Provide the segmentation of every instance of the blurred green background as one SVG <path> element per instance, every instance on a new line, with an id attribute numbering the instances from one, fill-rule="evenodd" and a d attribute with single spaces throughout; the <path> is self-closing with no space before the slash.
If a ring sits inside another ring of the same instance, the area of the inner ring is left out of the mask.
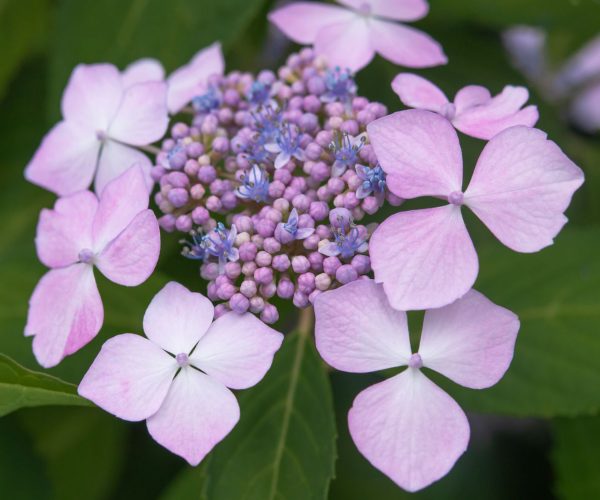
<path id="1" fill-rule="evenodd" d="M 291 335 L 264 382 L 240 395 L 243 420 L 200 468 L 192 469 L 149 439 L 144 425 L 121 422 L 93 407 L 63 406 L 20 409 L 0 419 L 0 499 L 110 499 L 114 498 L 304 500 L 427 499 L 600 498 L 600 136 L 584 136 L 565 123 L 564 110 L 543 101 L 533 88 L 531 99 L 541 110 L 540 125 L 586 173 L 586 185 L 577 193 L 568 214 L 571 221 L 552 247 L 534 255 L 515 254 L 500 245 L 473 216 L 468 221 L 480 252 L 482 270 L 476 286 L 494 301 L 519 313 L 522 326 L 512 367 L 497 387 L 481 392 L 458 388 L 439 377 L 435 379 L 467 410 L 473 428 L 470 448 L 447 477 L 419 494 L 408 496 L 361 458 L 349 439 L 345 416 L 357 392 L 380 377 L 329 373 L 309 345 Z M 275 2 L 263 0 L 0 0 L 0 332 L 0 351 L 29 369 L 39 370 L 31 354 L 30 341 L 22 336 L 29 295 L 44 270 L 35 257 L 33 239 L 39 209 L 53 204 L 53 196 L 23 181 L 23 169 L 46 132 L 59 117 L 60 94 L 75 64 L 108 61 L 122 67 L 140 57 L 160 58 L 168 72 L 187 62 L 196 51 L 215 40 L 223 42 L 228 70 L 275 69 L 294 48 L 270 29 L 265 16 Z M 500 32 L 513 24 L 531 24 L 548 30 L 551 61 L 557 65 L 600 31 L 600 2 L 593 0 L 432 0 L 430 16 L 416 24 L 443 44 L 450 65 L 421 72 L 451 94 L 468 83 L 484 84 L 497 93 L 506 83 L 524 84 L 523 77 L 512 69 L 502 46 Z M 48 372 L 76 385 L 107 336 L 127 331 L 141 331 L 141 317 L 150 299 L 170 277 L 198 290 L 203 287 L 193 263 L 179 259 L 176 238 L 164 238 L 159 273 L 143 286 L 131 290 L 98 280 L 106 311 L 105 327 L 96 341 Z M 386 103 L 392 111 L 401 108 L 388 84 L 399 69 L 379 58 L 358 76 L 359 93 Z M 0 361 L 0 413 L 8 413 L 16 386 L 62 384 L 19 369 L 4 357 Z M 483 143 L 462 137 L 467 172 L 472 168 Z M 290 331 L 295 315 L 288 307 L 278 327 Z M 292 409 L 281 404 L 292 393 Z"/>

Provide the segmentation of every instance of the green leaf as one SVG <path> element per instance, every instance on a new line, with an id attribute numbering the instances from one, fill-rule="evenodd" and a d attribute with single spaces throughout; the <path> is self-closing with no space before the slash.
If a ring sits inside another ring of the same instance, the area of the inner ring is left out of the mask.
<path id="1" fill-rule="evenodd" d="M 194 468 L 190 467 L 186 467 L 182 470 L 162 493 L 158 500 L 208 500 L 203 491 L 208 479 L 208 469 L 209 457 L 199 466 Z"/>
<path id="2" fill-rule="evenodd" d="M 101 500 L 114 498 L 114 489 L 124 462 L 129 424 L 121 421 L 95 408 L 40 408 L 19 414 L 23 427 L 32 437 L 37 454 L 45 461 L 47 474 L 52 485 L 53 498 L 64 500 Z"/>
<path id="3" fill-rule="evenodd" d="M 559 497 L 568 500 L 585 500 L 595 498 L 600 498 L 600 453 L 600 416 L 569 419 L 556 419 L 552 425 L 554 433 L 555 445 L 552 455 L 556 476 L 556 489 Z"/>
<path id="4" fill-rule="evenodd" d="M 91 403 L 77 395 L 77 387 L 47 374 L 28 370 L 8 357 L 0 353 L 0 417 L 21 408 L 49 405 L 63 405 L 90 406 Z"/>
<path id="5" fill-rule="evenodd" d="M 307 335 L 295 333 L 287 336 L 282 348 L 276 355 L 274 363 L 266 378 L 254 388 L 240 393 L 241 420 L 229 437 L 224 440 L 213 453 L 209 468 L 207 495 L 211 500 L 228 500 L 242 498 L 249 500 L 310 500 L 325 499 L 334 471 L 336 431 L 330 386 L 324 366 L 315 350 L 312 339 Z"/>
<path id="6" fill-rule="evenodd" d="M 46 0 L 5 0 L 0 2 L 0 47 L 2 47 L 2 59 L 0 63 L 0 100 L 4 95 L 6 89 L 12 78 L 26 58 L 41 50 L 47 38 L 50 15 L 50 2 Z"/>
<path id="7" fill-rule="evenodd" d="M 494 387 L 480 391 L 463 389 L 454 384 L 443 384 L 467 409 L 521 416 L 553 417 L 597 413 L 600 409 L 600 330 L 600 261 L 597 256 L 600 245 L 600 229 L 564 229 L 555 245 L 536 254 L 529 255 L 516 253 L 498 244 L 480 251 L 481 274 L 475 286 L 493 301 L 514 311 L 520 317 L 521 325 L 513 362 L 504 378 Z"/>
<path id="8" fill-rule="evenodd" d="M 107 61 L 122 67 L 136 59 L 144 57 L 156 57 L 170 71 L 186 63 L 198 50 L 215 41 L 221 41 L 225 48 L 244 34 L 248 26 L 264 4 L 266 0 L 137 0 L 129 2 L 118 0 L 105 0 L 101 2 L 90 0 L 63 0 L 58 7 L 55 43 L 51 56 L 51 88 L 49 104 L 51 116 L 56 117 L 58 112 L 58 99 L 72 70 L 77 64 Z"/>

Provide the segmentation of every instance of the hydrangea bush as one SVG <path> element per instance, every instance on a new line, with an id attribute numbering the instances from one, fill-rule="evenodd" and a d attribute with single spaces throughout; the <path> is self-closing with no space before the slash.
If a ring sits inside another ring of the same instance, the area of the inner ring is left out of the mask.
<path id="1" fill-rule="evenodd" d="M 307 318 L 314 308 L 314 344 L 326 364 L 343 372 L 364 373 L 385 370 L 388 378 L 358 393 L 348 414 L 349 430 L 359 452 L 405 491 L 421 490 L 447 474 L 469 445 L 469 423 L 461 407 L 422 370 L 428 368 L 467 388 L 484 389 L 496 384 L 510 367 L 519 328 L 519 317 L 474 289 L 479 269 L 478 256 L 462 216 L 468 207 L 502 244 L 517 252 L 538 252 L 551 244 L 567 221 L 564 213 L 584 179 L 582 172 L 543 131 L 535 128 L 539 114 L 525 87 L 508 85 L 496 96 L 480 85 L 466 85 L 451 100 L 433 82 L 402 69 L 389 85 L 408 109 L 397 111 L 362 96 L 354 76 L 378 54 L 401 67 L 422 68 L 447 63 L 442 47 L 426 34 L 402 23 L 424 18 L 429 8 L 425 0 L 342 0 L 342 6 L 309 2 L 292 3 L 269 13 L 269 20 L 290 39 L 306 45 L 276 70 L 264 69 L 254 74 L 226 69 L 218 42 L 200 51 L 189 63 L 167 76 L 158 60 L 139 60 L 121 71 L 111 64 L 78 65 L 62 96 L 62 120 L 49 131 L 26 168 L 26 179 L 58 195 L 54 208 L 40 213 L 35 243 L 40 261 L 50 269 L 40 280 L 30 299 L 25 335 L 33 337 L 34 356 L 43 367 L 53 367 L 88 344 L 103 327 L 103 305 L 94 276 L 95 269 L 120 286 L 135 287 L 150 277 L 157 265 L 162 241 L 174 240 L 180 247 L 182 265 L 198 276 L 194 291 L 172 280 L 152 300 L 142 320 L 145 337 L 126 332 L 107 340 L 80 384 L 79 394 L 120 419 L 145 422 L 154 441 L 196 466 L 236 426 L 241 411 L 233 391 L 260 384 L 285 338 L 278 330 L 290 322 L 279 310 L 287 300 Z M 464 179 L 461 143 L 457 131 L 481 141 L 481 152 L 470 179 Z M 411 347 L 407 319 L 409 311 L 426 311 L 418 347 Z M 404 209 L 406 200 L 429 197 L 432 208 Z"/>

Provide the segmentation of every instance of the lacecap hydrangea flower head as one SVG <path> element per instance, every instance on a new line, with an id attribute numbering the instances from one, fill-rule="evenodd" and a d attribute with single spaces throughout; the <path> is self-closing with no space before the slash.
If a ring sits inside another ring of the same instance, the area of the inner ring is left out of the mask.
<path id="1" fill-rule="evenodd" d="M 378 53 L 396 64 L 417 68 L 446 63 L 441 47 L 427 35 L 395 21 L 415 21 L 428 13 L 424 0 L 371 0 L 363 2 L 342 1 L 343 7 L 302 2 L 283 7 L 269 15 L 278 28 L 297 42 L 314 45 L 291 55 L 277 71 L 227 72 L 218 42 L 199 52 L 191 61 L 167 77 L 158 60 L 144 59 L 121 71 L 109 64 L 77 66 L 63 95 L 63 120 L 48 133 L 26 170 L 27 179 L 60 195 L 53 210 L 42 210 L 36 243 L 40 260 L 50 268 L 32 294 L 26 334 L 34 336 L 33 351 L 42 366 L 53 366 L 88 343 L 103 326 L 103 307 L 93 276 L 93 266 L 118 285 L 137 286 L 148 278 L 158 263 L 161 236 L 177 240 L 192 283 L 191 290 L 173 281 L 156 294 L 144 315 L 144 336 L 126 332 L 107 340 L 79 386 L 79 393 L 121 419 L 146 422 L 151 437 L 195 466 L 232 430 L 241 415 L 233 391 L 259 384 L 276 355 L 284 336 L 267 325 L 279 322 L 282 301 L 289 301 L 299 310 L 316 307 L 316 347 L 327 364 L 347 372 L 366 372 L 408 366 L 403 372 L 358 394 L 349 415 L 350 433 L 362 455 L 401 487 L 414 492 L 445 475 L 469 444 L 469 421 L 455 401 L 426 377 L 421 368 L 436 370 L 461 385 L 482 390 L 498 382 L 510 365 L 519 324 L 516 316 L 472 289 L 478 273 L 477 255 L 460 213 L 467 205 L 505 246 L 520 252 L 533 252 L 549 246 L 566 221 L 564 213 L 583 178 L 581 170 L 535 125 L 539 116 L 524 87 L 507 86 L 495 97 L 484 86 L 466 85 L 451 102 L 439 87 L 417 75 L 401 72 L 391 84 L 403 103 L 416 109 L 393 112 L 361 95 L 353 75 Z M 462 151 L 456 130 L 486 141 L 467 189 L 463 189 Z M 424 195 L 443 199 L 447 204 L 431 209 L 401 210 L 384 220 L 380 208 Z M 427 309 L 419 349 L 410 348 L 405 311 Z"/>

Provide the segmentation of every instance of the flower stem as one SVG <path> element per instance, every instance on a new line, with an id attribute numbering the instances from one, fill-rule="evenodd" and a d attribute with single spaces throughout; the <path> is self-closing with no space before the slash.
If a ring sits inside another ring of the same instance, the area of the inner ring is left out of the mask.
<path id="1" fill-rule="evenodd" d="M 304 337 L 308 336 L 312 333 L 314 326 L 314 312 L 312 307 L 307 307 L 309 308 L 302 309 L 299 316 L 298 327 L 297 329 L 299 334 Z"/>

